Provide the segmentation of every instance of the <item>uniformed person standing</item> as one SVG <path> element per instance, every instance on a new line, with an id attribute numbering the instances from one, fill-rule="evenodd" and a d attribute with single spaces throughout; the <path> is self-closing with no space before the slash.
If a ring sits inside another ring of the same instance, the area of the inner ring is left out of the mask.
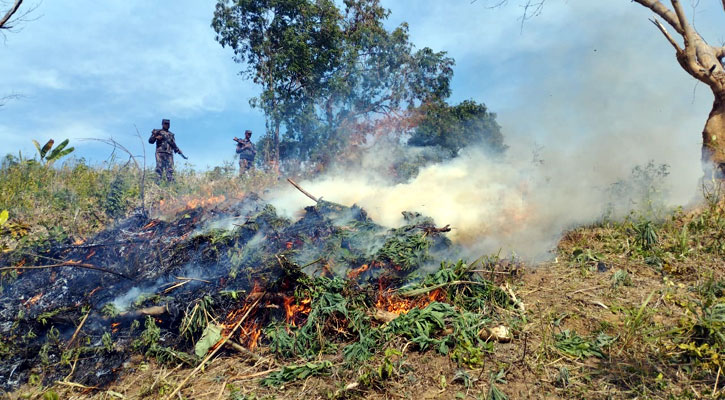
<path id="1" fill-rule="evenodd" d="M 155 170 L 158 175 L 159 180 L 166 180 L 173 183 L 174 164 L 173 153 L 177 153 L 186 158 L 177 146 L 175 142 L 174 134 L 169 131 L 170 123 L 169 119 L 162 119 L 162 129 L 153 129 L 151 137 L 149 139 L 149 143 L 156 144 L 156 168 Z"/>
<path id="2" fill-rule="evenodd" d="M 245 139 L 240 139 L 236 137 L 232 140 L 237 141 L 236 152 L 239 156 L 240 175 L 253 167 L 254 159 L 256 155 L 256 150 L 254 145 L 251 141 L 252 130 L 245 130 Z"/>

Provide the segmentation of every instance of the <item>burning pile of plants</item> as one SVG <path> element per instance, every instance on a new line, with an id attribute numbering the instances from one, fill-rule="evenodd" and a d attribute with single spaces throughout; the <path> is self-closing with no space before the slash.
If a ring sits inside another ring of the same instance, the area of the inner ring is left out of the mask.
<path id="1" fill-rule="evenodd" d="M 492 350 L 491 337 L 507 338 L 491 329 L 500 307 L 516 308 L 519 304 L 512 291 L 494 284 L 491 276 L 483 274 L 494 261 L 480 260 L 469 264 L 440 262 L 457 249 L 444 235 L 450 228 L 437 228 L 432 220 L 415 213 L 404 213 L 407 225 L 391 230 L 374 223 L 362 208 L 345 206 L 321 200 L 306 209 L 302 218 L 294 222 L 277 214 L 276 209 L 252 193 L 239 201 L 183 210 L 172 216 L 153 218 L 140 214 L 126 219 L 82 243 L 57 243 L 43 250 L 5 253 L 0 261 L 0 387 L 9 390 L 25 382 L 69 381 L 97 387 L 110 383 L 133 352 L 141 353 L 161 361 L 199 366 L 219 351 L 236 351 L 252 355 L 260 344 L 283 360 L 314 360 L 321 354 L 338 354 L 346 364 L 371 358 L 392 337 L 405 337 L 421 350 L 434 349 L 463 364 L 479 365 L 484 352 Z M 265 377 L 260 383 L 271 386 L 329 370 L 331 361 L 311 361 L 287 366 Z M 382 371 L 367 377 L 370 385 Z"/>

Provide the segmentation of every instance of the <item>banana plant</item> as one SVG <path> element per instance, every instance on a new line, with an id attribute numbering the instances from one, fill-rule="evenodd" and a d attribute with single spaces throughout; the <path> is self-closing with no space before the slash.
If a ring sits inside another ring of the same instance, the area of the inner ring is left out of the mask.
<path id="1" fill-rule="evenodd" d="M 53 148 L 54 140 L 50 139 L 46 144 L 41 147 L 39 143 L 35 139 L 33 142 L 39 154 L 41 162 L 42 162 L 46 165 L 52 165 L 56 161 L 61 158 L 69 154 L 74 151 L 74 147 L 66 148 L 69 142 L 69 139 L 67 139 L 58 144 L 55 148 Z"/>

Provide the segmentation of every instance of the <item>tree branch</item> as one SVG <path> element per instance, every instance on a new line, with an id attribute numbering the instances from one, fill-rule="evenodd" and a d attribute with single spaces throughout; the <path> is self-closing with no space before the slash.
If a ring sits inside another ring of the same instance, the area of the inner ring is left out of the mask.
<path id="1" fill-rule="evenodd" d="M 696 46 L 697 34 L 687 20 L 687 17 L 679 0 L 671 0 L 673 6 L 675 10 L 678 19 L 683 30 L 683 34 L 685 41 L 684 55 L 685 57 L 684 61 L 688 67 L 688 72 L 699 80 L 709 84 L 708 77 L 704 67 L 698 62 L 697 55 L 697 50 Z"/>
<path id="2" fill-rule="evenodd" d="M 683 51 L 678 44 L 674 39 L 669 33 L 666 28 L 663 24 L 659 22 L 659 20 L 652 18 L 654 19 L 650 19 L 650 20 L 663 34 L 676 50 L 677 54 L 681 54 L 684 52 Z"/>
<path id="3" fill-rule="evenodd" d="M 658 0 L 632 0 L 650 9 L 656 14 L 666 21 L 670 25 L 680 34 L 684 35 L 684 31 L 675 13 L 669 9 L 663 4 Z"/>
<path id="4" fill-rule="evenodd" d="M 13 27 L 11 26 L 6 26 L 6 25 L 10 20 L 12 17 L 18 10 L 23 1 L 24 0 L 15 0 L 15 2 L 11 8 L 7 12 L 4 17 L 0 20 L 0 29 L 9 29 Z"/>

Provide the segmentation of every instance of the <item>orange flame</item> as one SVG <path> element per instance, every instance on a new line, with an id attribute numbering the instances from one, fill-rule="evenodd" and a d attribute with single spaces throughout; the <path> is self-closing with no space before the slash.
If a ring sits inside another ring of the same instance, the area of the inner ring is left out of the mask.
<path id="1" fill-rule="evenodd" d="M 394 293 L 389 289 L 379 291 L 376 303 L 376 308 L 393 313 L 398 315 L 407 313 L 414 308 L 424 308 L 434 301 L 446 301 L 446 293 L 440 287 L 428 293 L 427 296 L 418 298 L 402 298 Z"/>
<path id="2" fill-rule="evenodd" d="M 150 221 L 150 222 L 141 228 L 141 230 L 144 230 L 149 229 L 157 225 L 160 221 L 155 219 L 155 220 Z M 163 203 L 163 200 L 162 201 Z"/>
<path id="3" fill-rule="evenodd" d="M 246 323 L 242 329 L 242 333 L 240 334 L 240 338 L 242 342 L 249 350 L 253 351 L 257 347 L 259 339 L 261 335 L 261 330 L 258 324 L 254 321 L 249 321 L 251 322 Z"/>
<path id="4" fill-rule="evenodd" d="M 208 198 L 202 199 L 192 199 L 187 201 L 186 206 L 187 209 L 191 209 L 193 208 L 211 206 L 224 202 L 226 198 L 223 194 L 218 196 L 213 196 Z"/>
<path id="5" fill-rule="evenodd" d="M 120 323 L 121 322 L 113 322 L 112 324 L 111 322 L 112 333 L 117 333 L 119 329 Z"/>
<path id="6" fill-rule="evenodd" d="M 348 273 L 348 278 L 351 279 L 356 279 L 363 273 L 369 269 L 371 267 L 367 264 L 363 264 L 362 266 L 356 269 L 352 270 Z"/>
<path id="7" fill-rule="evenodd" d="M 295 300 L 294 296 L 283 296 L 283 304 L 284 306 L 286 323 L 296 328 L 298 320 L 302 314 L 308 315 L 311 310 L 311 299 L 307 298 L 300 301 L 299 304 L 293 304 L 294 300 Z"/>

